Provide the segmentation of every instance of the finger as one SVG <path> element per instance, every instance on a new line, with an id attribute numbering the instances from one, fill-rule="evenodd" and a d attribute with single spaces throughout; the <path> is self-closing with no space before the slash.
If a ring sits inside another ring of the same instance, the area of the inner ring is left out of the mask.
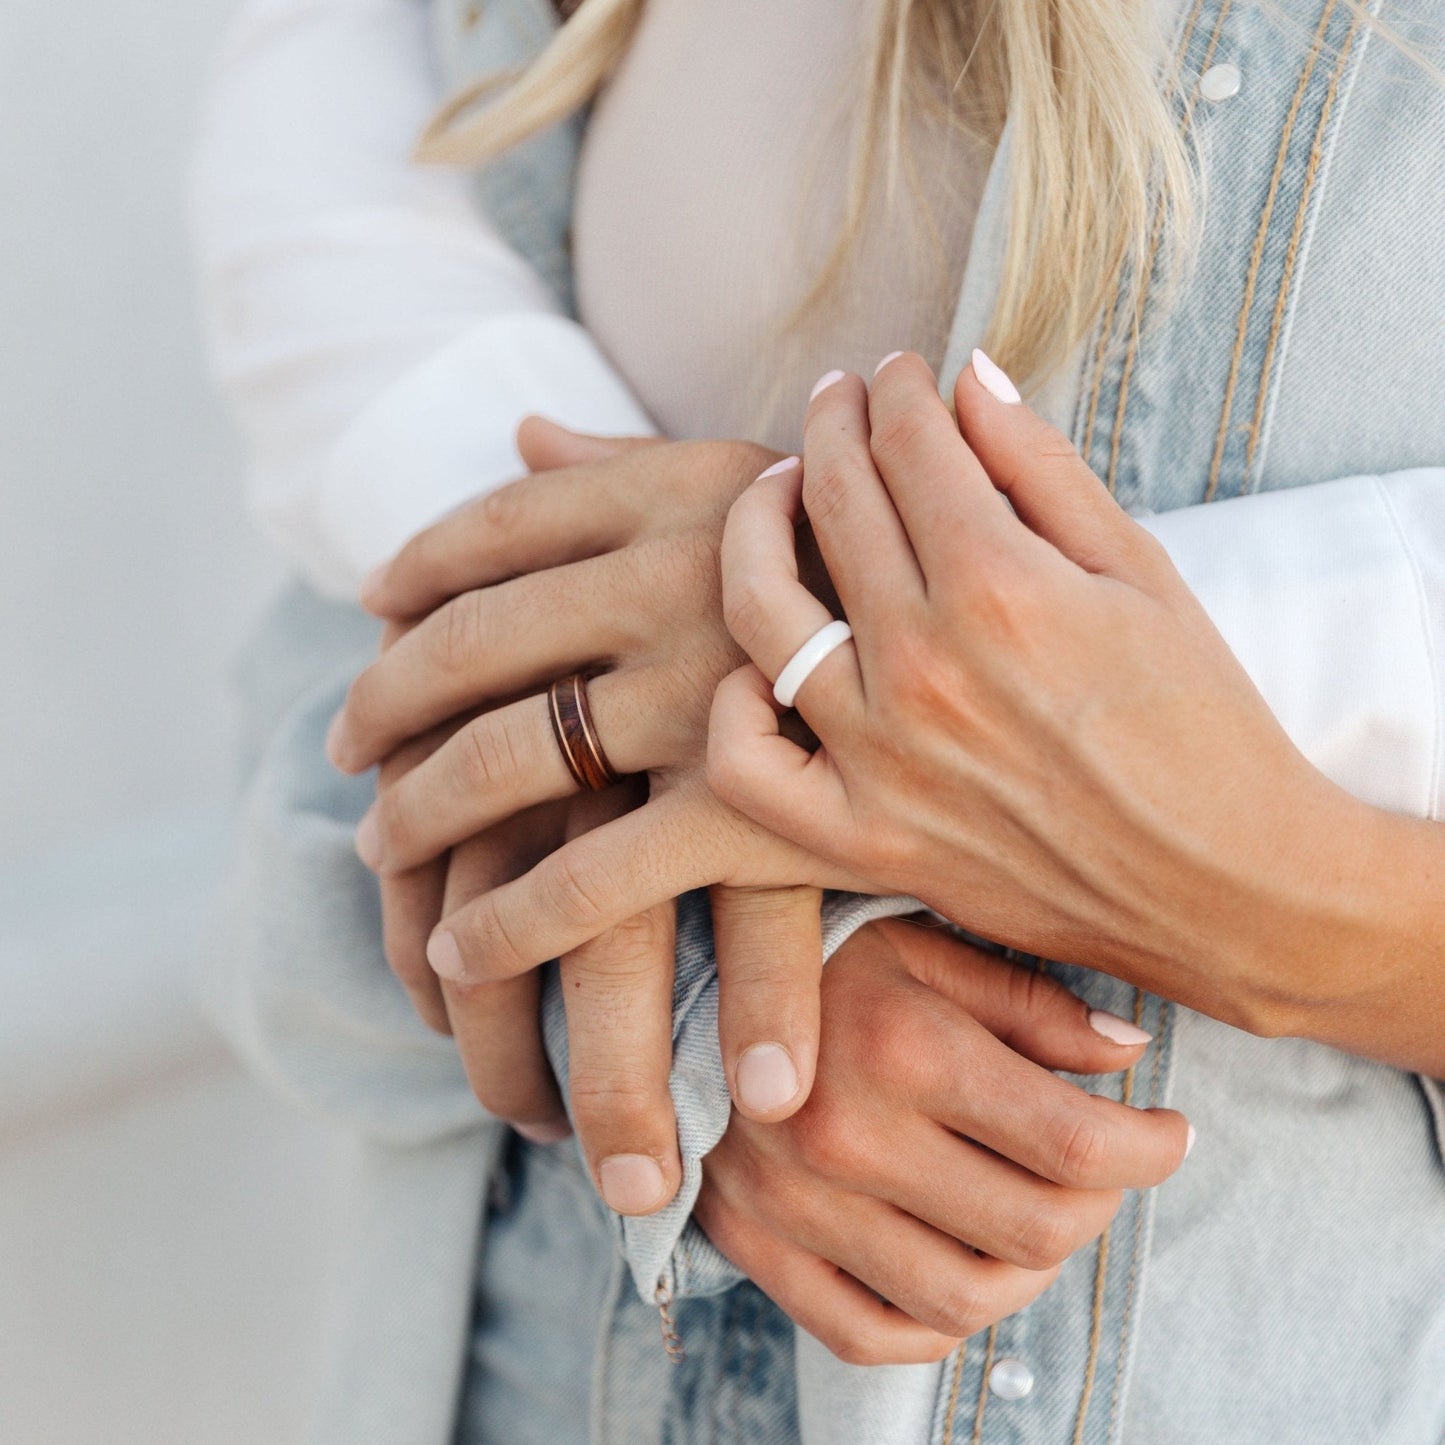
<path id="1" fill-rule="evenodd" d="M 428 959 L 441 977 L 478 982 L 510 977 L 566 953 L 658 905 L 715 880 L 724 863 L 716 837 L 699 827 L 679 793 L 669 793 L 563 846 L 518 880 L 504 885 L 443 920 L 429 942 Z"/>
<path id="2" fill-rule="evenodd" d="M 769 830 L 820 857 L 842 859 L 856 830 L 843 780 L 824 748 L 811 753 L 783 734 L 770 682 L 756 667 L 744 667 L 724 678 L 715 692 L 709 725 L 707 761 L 707 783 L 720 800 Z"/>
<path id="3" fill-rule="evenodd" d="M 845 1362 L 861 1365 L 934 1363 L 952 1352 L 960 1342 L 919 1324 L 833 1264 L 798 1248 L 742 1211 L 726 1204 L 716 1192 L 705 1189 L 695 1208 L 696 1217 L 714 1245 L 796 1323 Z"/>
<path id="4" fill-rule="evenodd" d="M 1123 1200 L 1120 1189 L 1071 1189 L 1043 1179 L 1011 1161 L 913 1113 L 902 1123 L 892 1123 L 887 1139 L 876 1138 L 865 1148 L 854 1147 L 850 1154 L 863 1166 L 850 1182 L 854 1190 L 888 1202 L 953 1239 L 1005 1263 L 1033 1272 L 1055 1268 L 1105 1230 Z"/>
<path id="5" fill-rule="evenodd" d="M 789 1117 L 807 1100 L 815 1074 L 819 1027 L 819 985 L 823 962 L 820 891 L 810 887 L 745 889 L 716 886 L 710 892 L 719 985 L 719 1041 L 732 1095 L 742 1114 L 770 1122 Z"/>
<path id="6" fill-rule="evenodd" d="M 464 594 L 445 604 L 398 640 L 355 679 L 327 739 L 328 757 L 341 770 L 355 774 L 373 765 L 407 739 L 474 707 L 517 695 L 620 653 L 635 634 L 636 584 L 614 558 L 579 563 Z"/>
<path id="7" fill-rule="evenodd" d="M 1175 1110 L 1138 1109 L 1088 1093 L 1013 1051 L 969 1015 L 939 999 L 940 1010 L 920 1030 L 916 1084 L 918 1108 L 935 1120 L 1051 1181 L 1076 1189 L 1152 1188 L 1171 1175 L 1182 1162 L 1189 1144 L 1187 1120 Z"/>
<path id="8" fill-rule="evenodd" d="M 437 752 L 381 794 L 358 830 L 358 849 L 370 866 L 383 873 L 412 867 L 457 842 L 537 804 L 571 797 L 579 790 L 553 730 L 548 697 L 536 696 L 484 713 L 462 726 Z M 655 691 L 648 673 L 605 673 L 588 683 L 588 704 L 596 732 L 608 760 L 620 776 L 675 762 L 673 730 L 667 713 L 645 702 Z"/>
<path id="9" fill-rule="evenodd" d="M 802 482 L 797 467 L 781 473 L 765 474 L 742 495 L 729 512 L 721 550 L 724 616 L 733 638 L 773 683 L 797 649 L 834 618 L 799 580 L 795 528 L 801 516 Z M 856 722 L 862 711 L 862 684 L 855 647 L 851 642 L 838 647 L 820 661 L 797 694 L 799 701 L 805 694 L 838 723 Z"/>
<path id="10" fill-rule="evenodd" d="M 672 1056 L 672 997 L 676 908 L 670 900 L 631 917 L 565 955 L 560 963 L 568 1026 L 569 1086 L 574 1122 L 601 1198 L 614 1211 L 628 1215 L 652 1214 L 674 1197 L 683 1177 L 669 1083 Z"/>
<path id="11" fill-rule="evenodd" d="M 519 453 L 530 472 L 536 473 L 578 466 L 599 464 L 631 450 L 660 444 L 662 439 L 654 437 L 607 437 L 575 431 L 551 419 L 533 415 L 523 419 L 517 430 L 516 442 Z"/>
<path id="12" fill-rule="evenodd" d="M 535 972 L 504 981 L 467 988 L 448 982 L 442 984 L 463 1064 L 479 1102 L 491 1115 L 511 1122 L 518 1132 L 537 1143 L 553 1143 L 572 1132 L 543 1045 L 540 1016 L 541 974 Z M 522 872 L 562 840 L 564 814 L 556 808 L 536 810 L 459 846 L 451 855 L 444 906 L 448 913 Z"/>
<path id="13" fill-rule="evenodd" d="M 803 1248 L 833 1262 L 921 1324 L 947 1338 L 965 1338 L 1026 1306 L 1051 1284 L 1058 1270 L 1032 1271 L 977 1254 L 968 1246 L 904 1212 L 868 1196 L 829 1191 L 826 1207 L 815 1209 L 798 1223 L 795 1236 Z"/>
<path id="14" fill-rule="evenodd" d="M 984 467 L 971 451 L 938 393 L 935 374 L 918 355 L 906 353 L 888 362 L 875 376 L 867 400 L 871 455 L 905 526 L 924 573 L 935 585 L 969 565 L 970 555 L 995 555 L 1017 544 L 1025 534 L 1000 501 Z"/>
<path id="15" fill-rule="evenodd" d="M 641 518 L 639 502 L 607 467 L 593 463 L 519 479 L 468 502 L 407 542 L 395 557 L 367 577 L 360 592 L 363 605 L 377 616 L 407 618 L 429 613 L 451 597 L 545 569 L 556 568 L 617 549 L 635 534 Z"/>
<path id="16" fill-rule="evenodd" d="M 452 1032 L 439 980 L 426 959 L 427 940 L 443 912 L 446 860 L 442 859 L 380 880 L 383 948 L 390 968 L 405 989 L 419 1017 L 431 1030 L 444 1035 Z"/>
<path id="17" fill-rule="evenodd" d="M 1128 581 L 1149 582 L 1168 566 L 1166 555 L 1154 538 L 1125 513 L 1066 437 L 1022 403 L 1007 403 L 979 380 L 980 373 L 991 376 L 998 369 L 979 351 L 972 364 L 961 372 L 954 387 L 958 426 L 995 487 L 1008 498 L 1019 518 L 1034 532 L 1086 571 L 1116 576 Z"/>
<path id="18" fill-rule="evenodd" d="M 939 927 L 906 919 L 888 919 L 874 925 L 879 938 L 895 949 L 912 975 L 962 1008 L 1006 1045 L 1046 1069 L 1082 1073 L 1114 1072 L 1138 1061 L 1152 1036 L 1133 1022 L 1091 1007 L 1046 972 L 980 950 Z"/>
<path id="19" fill-rule="evenodd" d="M 845 375 L 814 393 L 805 418 L 803 502 L 828 570 L 851 622 L 861 631 L 874 616 L 890 616 L 901 598 L 922 596 L 923 580 L 916 555 L 889 492 L 880 478 L 871 455 L 867 391 L 860 377 Z"/>

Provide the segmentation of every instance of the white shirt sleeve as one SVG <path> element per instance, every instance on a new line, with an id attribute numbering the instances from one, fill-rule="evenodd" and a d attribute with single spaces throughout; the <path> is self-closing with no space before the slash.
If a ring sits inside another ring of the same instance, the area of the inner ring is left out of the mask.
<path id="1" fill-rule="evenodd" d="M 249 0 L 232 24 L 212 83 L 196 159 L 194 217 L 203 305 L 213 366 L 250 442 L 249 500 L 258 524 L 320 591 L 353 600 L 361 577 L 415 532 L 461 501 L 522 473 L 512 439 L 518 422 L 533 411 L 599 434 L 645 434 L 654 428 L 586 330 L 563 315 L 547 287 L 479 214 L 466 175 L 412 163 L 411 148 L 439 100 L 425 0 Z"/>
<path id="2" fill-rule="evenodd" d="M 1445 468 L 1424 468 L 1263 493 L 1146 517 L 1141 521 L 1162 543 L 1296 745 L 1321 771 L 1356 796 L 1378 807 L 1420 818 L 1445 818 Z"/>

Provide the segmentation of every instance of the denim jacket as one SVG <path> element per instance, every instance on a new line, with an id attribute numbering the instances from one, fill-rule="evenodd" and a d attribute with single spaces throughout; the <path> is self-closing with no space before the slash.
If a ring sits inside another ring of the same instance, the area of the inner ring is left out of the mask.
<path id="1" fill-rule="evenodd" d="M 1157 1191 L 1131 1195 L 1098 1245 L 1073 1257 L 1048 1293 L 936 1366 L 864 1371 L 842 1365 L 760 1312 L 683 1341 L 695 1359 L 730 1349 L 751 1362 L 758 1396 L 730 1430 L 700 1405 L 688 1428 L 735 1440 L 925 1442 L 1423 1442 L 1445 1439 L 1445 1188 L 1439 1091 L 1431 1082 L 1301 1040 L 1258 1040 L 1101 974 L 1048 965 L 1091 1004 L 1136 1019 L 1155 1036 L 1144 1058 L 1121 1078 L 1077 1082 L 1137 1105 L 1173 1104 L 1197 1125 L 1201 1142 L 1183 1171 Z M 1344 0 L 1188 0 L 1176 21 L 1176 109 L 1199 143 L 1208 188 L 1202 246 L 1177 295 L 1152 286 L 1140 329 L 1102 325 L 1035 404 L 1068 431 L 1123 504 L 1159 513 L 1259 492 L 1445 464 L 1445 99 L 1442 91 Z M 238 849 L 227 926 L 234 990 L 225 1010 L 271 1072 L 365 1129 L 367 1193 L 350 1286 L 354 1297 L 323 1414 L 322 1439 L 439 1442 L 449 1435 L 469 1300 L 461 1294 L 504 1131 L 479 1118 L 450 1046 L 425 1035 L 384 967 L 374 887 L 349 849 L 368 786 L 329 774 L 319 744 L 342 683 L 371 649 L 371 630 L 352 615 L 297 597 L 258 647 L 257 769 Z M 688 1220 L 703 1156 L 727 1124 L 728 1097 L 716 1049 L 716 1000 L 705 908 L 689 899 L 680 918 L 674 1086 L 687 1177 L 678 1203 L 654 1219 L 610 1222 L 640 1299 L 706 1297 L 732 1288 L 738 1276 Z M 565 239 L 580 122 L 563 126 L 493 166 L 480 181 L 488 212 L 564 297 L 570 293 Z M 449 0 L 440 7 L 439 51 L 452 81 L 526 60 L 554 22 L 542 0 L 498 0 L 484 11 Z M 636 1405 L 679 1387 L 655 1336 L 646 1350 L 617 1301 L 605 1394 L 632 1404 L 594 1421 L 602 1439 L 638 1445 L 671 1429 Z M 953 376 L 984 329 L 1005 244 L 1006 130 L 982 203 L 942 374 Z M 830 899 L 829 946 L 895 902 Z M 554 984 L 547 1001 L 548 1047 L 565 1078 L 565 1034 Z M 1411 13 L 1439 30 L 1445 10 L 1433 0 Z"/>

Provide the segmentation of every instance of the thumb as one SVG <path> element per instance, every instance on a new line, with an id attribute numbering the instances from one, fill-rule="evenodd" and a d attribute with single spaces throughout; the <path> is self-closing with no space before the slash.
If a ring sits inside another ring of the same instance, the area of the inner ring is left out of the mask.
<path id="1" fill-rule="evenodd" d="M 520 423 L 516 438 L 519 454 L 532 473 L 580 465 L 598 463 L 635 448 L 656 443 L 657 438 L 602 437 L 573 431 L 557 422 L 538 416 L 529 416 Z"/>

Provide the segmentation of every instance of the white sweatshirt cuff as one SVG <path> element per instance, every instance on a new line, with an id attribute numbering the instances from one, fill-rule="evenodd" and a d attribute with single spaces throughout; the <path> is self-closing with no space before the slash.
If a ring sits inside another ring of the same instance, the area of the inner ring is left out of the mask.
<path id="1" fill-rule="evenodd" d="M 314 491 L 282 504 L 286 514 L 261 518 L 270 533 L 324 539 L 324 554 L 311 558 L 310 579 L 327 594 L 354 601 L 362 577 L 416 533 L 464 501 L 526 473 L 513 439 L 518 425 L 528 414 L 541 414 L 579 431 L 605 435 L 651 435 L 656 429 L 592 339 L 577 323 L 556 315 L 517 312 L 486 319 L 393 383 L 344 429 L 329 454 Z"/>

